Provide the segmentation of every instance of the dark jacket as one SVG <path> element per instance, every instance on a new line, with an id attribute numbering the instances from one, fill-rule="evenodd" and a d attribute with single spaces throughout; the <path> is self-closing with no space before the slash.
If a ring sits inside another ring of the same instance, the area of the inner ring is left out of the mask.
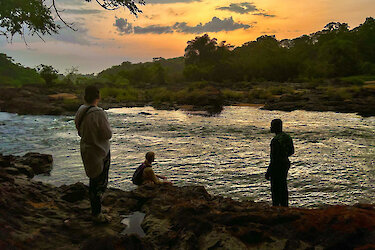
<path id="1" fill-rule="evenodd" d="M 272 140 L 270 145 L 271 149 L 270 158 L 270 164 L 267 171 L 267 175 L 275 177 L 278 176 L 286 176 L 290 166 L 290 162 L 288 157 L 294 154 L 294 147 L 292 139 L 287 133 L 281 132 L 275 136 Z"/>

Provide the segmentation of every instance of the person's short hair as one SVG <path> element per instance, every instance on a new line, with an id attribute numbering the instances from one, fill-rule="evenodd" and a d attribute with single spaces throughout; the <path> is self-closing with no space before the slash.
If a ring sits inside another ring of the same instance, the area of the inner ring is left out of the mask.
<path id="1" fill-rule="evenodd" d="M 145 157 L 148 162 L 152 162 L 153 161 L 155 157 L 155 153 L 153 152 L 147 152 L 145 156 Z"/>
<path id="2" fill-rule="evenodd" d="M 100 98 L 99 89 L 94 85 L 90 85 L 86 87 L 85 90 L 84 100 L 89 104 L 93 103 L 96 99 Z"/>
<path id="3" fill-rule="evenodd" d="M 275 130 L 273 131 L 280 132 L 282 131 L 282 120 L 280 119 L 275 119 L 271 121 L 271 127 Z"/>

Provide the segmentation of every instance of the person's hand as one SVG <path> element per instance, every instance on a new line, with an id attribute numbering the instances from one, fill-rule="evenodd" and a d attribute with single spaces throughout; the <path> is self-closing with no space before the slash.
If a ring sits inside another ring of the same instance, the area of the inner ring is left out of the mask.
<path id="1" fill-rule="evenodd" d="M 167 179 L 167 177 L 159 175 L 155 175 L 159 178 L 165 180 Z"/>

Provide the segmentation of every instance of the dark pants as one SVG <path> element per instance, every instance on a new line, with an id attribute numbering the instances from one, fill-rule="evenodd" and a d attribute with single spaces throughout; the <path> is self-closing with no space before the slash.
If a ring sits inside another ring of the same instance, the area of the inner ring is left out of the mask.
<path id="1" fill-rule="evenodd" d="M 90 178 L 89 185 L 89 195 L 91 206 L 92 215 L 97 215 L 101 213 L 101 205 L 102 197 L 107 187 L 108 181 L 108 175 L 110 163 L 110 153 L 108 153 L 103 162 L 103 164 L 104 164 L 102 173 L 98 176 L 94 178 Z"/>
<path id="2" fill-rule="evenodd" d="M 281 175 L 271 176 L 271 184 L 272 200 L 273 206 L 283 206 L 287 207 L 288 205 L 288 195 L 287 180 L 287 176 L 285 174 Z"/>

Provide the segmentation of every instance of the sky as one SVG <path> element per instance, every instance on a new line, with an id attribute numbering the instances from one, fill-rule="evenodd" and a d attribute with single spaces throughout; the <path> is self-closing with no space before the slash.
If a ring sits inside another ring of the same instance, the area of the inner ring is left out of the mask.
<path id="1" fill-rule="evenodd" d="M 245 42 L 252 41 L 263 35 L 275 35 L 277 39 L 295 38 L 305 34 L 310 34 L 322 29 L 329 21 L 348 23 L 352 29 L 365 21 L 366 17 L 375 17 L 375 0 L 277 0 L 256 0 L 252 1 L 220 0 L 146 0 L 146 5 L 141 7 L 143 12 L 136 17 L 126 9 L 122 8 L 112 11 L 102 9 L 95 1 L 87 2 L 83 0 L 56 0 L 57 8 L 61 10 L 60 14 L 66 22 L 71 23 L 78 31 L 74 31 L 64 26 L 57 35 L 43 37 L 45 42 L 36 36 L 25 35 L 27 44 L 21 38 L 16 36 L 10 44 L 4 36 L 0 36 L 0 53 L 5 53 L 17 62 L 29 67 L 34 67 L 40 64 L 51 65 L 63 73 L 73 67 L 78 68 L 80 73 L 97 73 L 114 65 L 118 65 L 125 61 L 136 62 L 152 61 L 155 57 L 171 58 L 182 56 L 188 41 L 206 33 L 210 36 L 239 47 Z"/>

